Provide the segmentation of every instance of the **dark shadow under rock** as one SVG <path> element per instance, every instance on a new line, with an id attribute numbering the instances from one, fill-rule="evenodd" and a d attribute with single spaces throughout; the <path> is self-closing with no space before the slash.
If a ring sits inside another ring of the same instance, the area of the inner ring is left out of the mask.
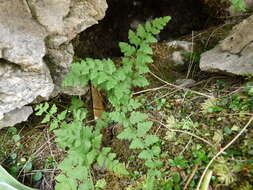
<path id="1" fill-rule="evenodd" d="M 218 21 L 206 13 L 205 6 L 201 0 L 156 0 L 158 1 L 150 0 L 108 0 L 109 7 L 106 13 L 106 17 L 97 25 L 95 25 L 83 32 L 74 40 L 75 52 L 77 57 L 86 58 L 84 57 L 100 58 L 121 56 L 118 46 L 118 41 L 128 41 L 127 37 L 129 28 L 134 29 L 137 25 L 154 18 L 168 15 L 172 17 L 171 21 L 161 33 L 158 37 L 159 41 L 170 40 L 189 33 L 193 30 L 201 30 L 211 23 L 215 23 Z"/>

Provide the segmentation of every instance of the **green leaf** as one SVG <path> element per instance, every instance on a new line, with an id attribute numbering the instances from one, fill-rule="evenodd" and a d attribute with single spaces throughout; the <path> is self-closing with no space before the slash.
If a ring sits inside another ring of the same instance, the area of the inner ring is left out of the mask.
<path id="1" fill-rule="evenodd" d="M 145 28 L 147 32 L 151 32 L 152 26 L 150 21 L 147 21 L 145 24 Z"/>
<path id="2" fill-rule="evenodd" d="M 14 178 L 0 165 L 0 190 L 36 190 L 32 188 L 30 188 L 24 185 L 19 182 Z"/>
<path id="3" fill-rule="evenodd" d="M 157 136 L 153 135 L 147 135 L 145 139 L 145 145 L 148 146 L 152 145 L 158 142 L 159 140 L 159 138 Z"/>
<path id="4" fill-rule="evenodd" d="M 33 180 L 36 181 L 42 180 L 40 179 L 43 177 L 42 172 L 38 172 L 40 171 L 36 172 L 33 176 Z"/>
<path id="5" fill-rule="evenodd" d="M 130 140 L 135 138 L 136 136 L 135 130 L 130 128 L 127 128 L 123 130 L 124 131 L 120 133 L 117 137 L 117 138 L 122 139 L 129 139 Z"/>
<path id="6" fill-rule="evenodd" d="M 143 39 L 146 37 L 146 32 L 143 26 L 142 25 L 138 25 L 137 30 L 137 35 Z"/>
<path id="7" fill-rule="evenodd" d="M 50 121 L 51 115 L 47 114 L 41 122 L 42 123 L 46 123 Z"/>
<path id="8" fill-rule="evenodd" d="M 181 190 L 181 188 L 179 184 L 178 184 L 176 185 L 175 185 L 174 189 L 177 190 Z"/>
<path id="9" fill-rule="evenodd" d="M 111 59 L 107 59 L 104 63 L 105 64 L 104 67 L 104 71 L 109 74 L 112 75 L 116 70 L 115 64 L 114 63 Z"/>
<path id="10" fill-rule="evenodd" d="M 131 143 L 129 148 L 134 149 L 143 149 L 144 147 L 144 141 L 143 140 L 139 138 L 135 138 Z"/>
<path id="11" fill-rule="evenodd" d="M 148 84 L 149 86 L 149 83 L 147 79 L 145 77 L 139 76 L 139 77 L 135 79 L 132 81 L 134 86 L 143 87 L 147 86 Z"/>
<path id="12" fill-rule="evenodd" d="M 103 72 L 99 73 L 99 74 L 97 78 L 97 83 L 98 85 L 108 80 L 108 78 L 109 78 L 107 74 Z"/>
<path id="13" fill-rule="evenodd" d="M 135 44 L 133 45 L 137 46 L 141 43 L 141 39 L 131 30 L 129 30 L 128 34 L 128 38 L 131 44 Z"/>
<path id="14" fill-rule="evenodd" d="M 153 154 L 149 151 L 147 150 L 143 150 L 143 152 L 142 150 L 138 156 L 139 158 L 144 159 L 146 160 L 151 159 L 153 158 Z"/>
<path id="15" fill-rule="evenodd" d="M 152 49 L 148 44 L 144 43 L 143 42 L 140 46 L 140 51 L 141 51 L 146 54 L 153 54 L 153 50 Z"/>
<path id="16" fill-rule="evenodd" d="M 96 188 L 100 188 L 103 189 L 106 185 L 107 184 L 104 178 L 102 179 L 101 179 L 97 181 L 95 186 Z"/>
<path id="17" fill-rule="evenodd" d="M 168 180 L 167 182 L 166 180 L 166 190 L 173 190 L 173 181 L 172 180 Z"/>
<path id="18" fill-rule="evenodd" d="M 57 119 L 61 121 L 65 119 L 66 118 L 67 110 L 64 111 L 57 115 Z"/>
<path id="19" fill-rule="evenodd" d="M 70 110 L 78 109 L 84 106 L 84 102 L 80 99 L 77 97 L 72 97 L 71 100 L 71 105 Z"/>
<path id="20" fill-rule="evenodd" d="M 106 84 L 106 90 L 108 90 L 108 91 L 116 87 L 117 85 L 117 81 L 115 79 L 111 79 L 107 81 Z"/>
<path id="21" fill-rule="evenodd" d="M 49 105 L 47 102 L 44 104 L 40 104 L 35 107 L 35 110 L 38 111 L 34 114 L 39 116 L 46 112 L 49 107 Z"/>
<path id="22" fill-rule="evenodd" d="M 125 164 L 119 163 L 118 163 L 114 165 L 113 170 L 115 173 L 122 175 L 129 175 L 129 173 L 126 169 L 124 165 Z"/>
<path id="23" fill-rule="evenodd" d="M 31 162 L 27 162 L 24 167 L 24 171 L 27 172 L 32 170 L 32 163 Z"/>
<path id="24" fill-rule="evenodd" d="M 138 123 L 137 127 L 138 126 L 136 134 L 138 137 L 142 137 L 145 136 L 152 126 L 154 124 L 150 121 L 145 122 L 139 123 Z"/>
<path id="25" fill-rule="evenodd" d="M 146 37 L 145 42 L 150 43 L 157 43 L 158 41 L 152 34 L 148 33 L 147 35 L 146 33 Z"/>
<path id="26" fill-rule="evenodd" d="M 136 100 L 132 99 L 131 99 L 128 105 L 128 111 L 131 111 L 136 109 L 142 106 L 143 105 Z"/>
<path id="27" fill-rule="evenodd" d="M 54 129 L 58 128 L 58 120 L 53 120 L 50 124 L 50 131 L 54 130 Z"/>
<path id="28" fill-rule="evenodd" d="M 133 55 L 136 49 L 132 46 L 127 43 L 123 42 L 120 42 L 119 45 L 120 48 L 122 53 L 124 53 L 125 56 L 129 56 Z"/>
<path id="29" fill-rule="evenodd" d="M 180 174 L 177 172 L 173 174 L 172 177 L 172 178 L 175 183 L 179 183 L 181 179 Z"/>
<path id="30" fill-rule="evenodd" d="M 73 114 L 74 120 L 80 121 L 81 122 L 85 119 L 87 114 L 87 110 L 80 108 L 81 109 L 73 110 Z"/>
<path id="31" fill-rule="evenodd" d="M 57 112 L 57 108 L 55 104 L 53 104 L 49 112 L 50 115 L 52 115 L 56 113 Z"/>
<path id="32" fill-rule="evenodd" d="M 132 112 L 130 118 L 130 122 L 133 124 L 135 124 L 145 120 L 148 118 L 148 115 L 144 113 L 138 112 Z"/>
<path id="33" fill-rule="evenodd" d="M 13 135 L 12 138 L 13 139 L 15 143 L 19 141 L 21 139 L 19 135 Z"/>
<path id="34" fill-rule="evenodd" d="M 232 134 L 232 130 L 228 127 L 226 127 L 225 126 L 224 131 L 227 135 L 231 135 Z"/>
<path id="35" fill-rule="evenodd" d="M 158 156 L 161 152 L 161 150 L 160 146 L 153 146 L 151 149 L 151 150 L 153 154 Z"/>
<path id="36" fill-rule="evenodd" d="M 159 30 L 155 28 L 151 28 L 151 30 L 152 34 L 156 35 L 160 33 L 160 30 Z"/>

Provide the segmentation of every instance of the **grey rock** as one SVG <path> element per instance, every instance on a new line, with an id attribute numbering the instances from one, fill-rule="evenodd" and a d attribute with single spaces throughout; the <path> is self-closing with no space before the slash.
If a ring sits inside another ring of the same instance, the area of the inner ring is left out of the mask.
<path id="1" fill-rule="evenodd" d="M 253 24 L 253 15 L 248 18 L 234 27 L 232 30 L 230 35 L 222 41 L 214 48 L 206 52 L 201 55 L 200 65 L 200 69 L 204 71 L 213 72 L 221 72 L 229 74 L 240 75 L 249 75 L 253 74 L 253 66 L 252 62 L 253 52 L 253 30 L 252 32 Z"/>
<path id="2" fill-rule="evenodd" d="M 0 0 L 0 121 L 6 117 L 9 112 L 11 115 L 13 110 L 19 109 L 28 104 L 37 100 L 44 100 L 59 93 L 80 94 L 85 93 L 87 89 L 78 88 L 62 89 L 60 86 L 63 77 L 66 73 L 71 62 L 72 62 L 74 53 L 71 41 L 79 33 L 91 26 L 98 23 L 98 21 L 104 17 L 107 6 L 106 0 L 86 0 L 84 1 L 76 0 Z"/>
<path id="3" fill-rule="evenodd" d="M 10 111 L 10 112 L 5 114 L 5 116 L 0 123 L 0 129 L 6 127 L 14 126 L 15 124 L 20 123 L 27 120 L 29 116 L 33 113 L 33 110 L 31 106 L 23 106 L 25 107 L 15 109 L 15 110 Z"/>
<path id="4" fill-rule="evenodd" d="M 253 29 L 252 31 L 253 25 L 253 15 L 252 15 L 235 26 L 233 28 L 229 36 L 224 39 L 220 44 L 221 50 L 224 51 L 235 54 L 239 54 L 244 48 L 252 42 L 253 42 Z"/>
<path id="5" fill-rule="evenodd" d="M 0 58 L 1 58 L 19 65 L 22 70 L 39 72 L 43 72 L 44 63 L 43 63 L 42 59 L 46 52 L 46 49 L 44 43 L 44 39 L 47 34 L 46 30 L 34 20 L 27 10 L 27 8 L 23 2 L 19 0 L 10 0 L 6 1 L 4 0 L 0 0 Z"/>
<path id="6" fill-rule="evenodd" d="M 49 71 L 45 65 L 44 72 L 39 73 L 35 72 L 29 72 L 21 70 L 19 67 L 13 64 L 0 61 L 0 120 L 3 118 L 4 114 L 9 112 L 17 108 L 21 108 L 25 105 L 31 103 L 35 99 L 40 96 L 40 97 L 48 98 L 53 91 L 54 85 L 50 75 Z"/>

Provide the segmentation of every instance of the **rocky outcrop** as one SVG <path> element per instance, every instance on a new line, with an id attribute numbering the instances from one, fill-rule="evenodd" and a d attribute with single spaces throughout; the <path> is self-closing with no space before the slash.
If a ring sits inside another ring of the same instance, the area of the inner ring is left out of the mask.
<path id="1" fill-rule="evenodd" d="M 10 114 L 6 118 L 4 114 L 16 110 L 21 110 L 22 107 L 32 102 L 39 97 L 46 99 L 51 95 L 61 92 L 67 92 L 75 94 L 81 94 L 86 91 L 83 89 L 71 90 L 59 88 L 63 75 L 68 71 L 68 67 L 72 60 L 74 53 L 71 41 L 76 35 L 92 25 L 97 24 L 99 20 L 105 16 L 105 12 L 107 8 L 106 0 L 14 0 L 0 0 L 0 128 L 2 123 L 9 123 L 5 120 L 11 120 Z"/>
<path id="2" fill-rule="evenodd" d="M 235 26 L 231 32 L 231 34 L 222 41 L 213 49 L 202 54 L 200 62 L 200 67 L 203 71 L 214 72 L 222 72 L 230 74 L 241 75 L 252 75 L 253 73 L 253 32 L 252 27 L 253 29 L 253 15 L 246 19 L 242 22 Z"/>

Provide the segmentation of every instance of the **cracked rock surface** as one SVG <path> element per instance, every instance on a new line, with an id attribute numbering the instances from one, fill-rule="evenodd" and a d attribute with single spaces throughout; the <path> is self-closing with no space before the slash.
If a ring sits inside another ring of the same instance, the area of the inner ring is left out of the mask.
<path id="1" fill-rule="evenodd" d="M 27 118 L 31 113 L 31 109 L 21 109 L 26 105 L 39 98 L 47 99 L 54 94 L 66 92 L 65 93 L 81 94 L 85 92 L 85 89 L 71 89 L 71 90 L 59 88 L 63 75 L 68 71 L 68 67 L 72 61 L 74 53 L 71 41 L 79 33 L 91 26 L 95 24 L 104 17 L 107 6 L 106 0 L 7 0 L 0 0 L 0 129 L 2 123 L 8 123 L 15 124 L 14 120 L 19 110 L 22 110 L 22 118 Z M 15 113 L 12 118 L 10 113 Z"/>
<path id="2" fill-rule="evenodd" d="M 211 72 L 223 72 L 228 74 L 241 75 L 252 75 L 253 73 L 253 29 L 252 31 L 253 25 L 253 15 L 252 15 L 237 25 L 232 29 L 231 34 L 222 41 L 214 48 L 206 52 L 201 55 L 200 66 L 201 70 Z"/>

